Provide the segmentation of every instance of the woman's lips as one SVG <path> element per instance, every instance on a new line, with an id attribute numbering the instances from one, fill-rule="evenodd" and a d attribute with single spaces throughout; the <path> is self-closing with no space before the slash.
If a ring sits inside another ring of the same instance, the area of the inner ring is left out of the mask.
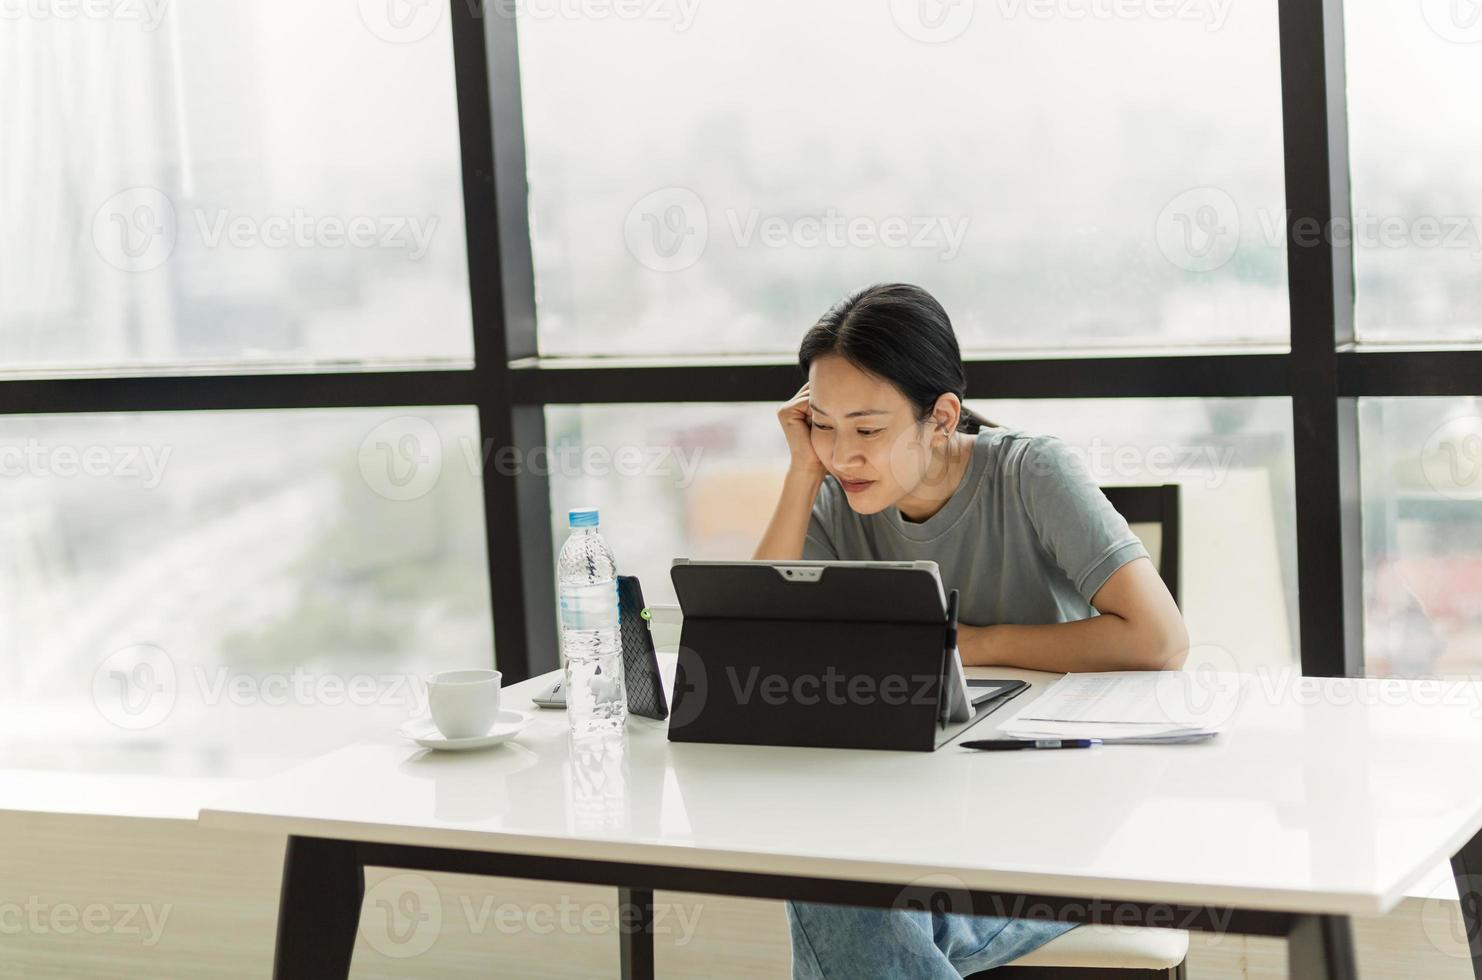
<path id="1" fill-rule="evenodd" d="M 849 481 L 841 478 L 840 483 L 843 489 L 848 493 L 859 493 L 869 488 L 876 481 Z"/>

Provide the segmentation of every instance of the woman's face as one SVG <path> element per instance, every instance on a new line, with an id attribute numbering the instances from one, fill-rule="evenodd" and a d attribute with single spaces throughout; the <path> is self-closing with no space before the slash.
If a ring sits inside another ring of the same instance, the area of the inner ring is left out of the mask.
<path id="1" fill-rule="evenodd" d="M 877 513 L 920 489 L 932 457 L 932 443 L 944 443 L 948 435 L 935 424 L 919 422 L 909 400 L 891 383 L 863 371 L 841 356 L 833 355 L 814 360 L 809 370 L 812 447 L 826 469 L 838 479 L 853 510 L 862 514 Z"/>

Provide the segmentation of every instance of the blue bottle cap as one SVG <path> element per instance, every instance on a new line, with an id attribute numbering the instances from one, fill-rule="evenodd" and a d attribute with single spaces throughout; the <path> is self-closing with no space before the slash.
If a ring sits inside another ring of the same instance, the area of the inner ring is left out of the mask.
<path id="1" fill-rule="evenodd" d="M 569 511 L 568 519 L 570 528 L 599 527 L 599 514 L 597 508 L 574 508 Z"/>

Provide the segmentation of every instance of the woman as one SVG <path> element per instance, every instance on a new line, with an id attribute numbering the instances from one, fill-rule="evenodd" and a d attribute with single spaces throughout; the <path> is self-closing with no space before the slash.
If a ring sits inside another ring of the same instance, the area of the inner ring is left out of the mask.
<path id="1" fill-rule="evenodd" d="M 962 405 L 966 379 L 950 319 L 937 301 L 918 286 L 895 284 L 871 286 L 836 305 L 803 337 L 798 362 L 808 381 L 778 413 L 792 457 L 780 499 L 754 559 L 934 559 L 947 589 L 959 588 L 959 648 L 965 665 L 999 665 L 1057 672 L 1177 668 L 1187 655 L 1188 638 L 1178 610 L 1142 546 L 1078 460 L 1060 441 L 994 426 Z M 953 978 L 1008 963 L 1074 926 L 1050 921 L 789 902 L 795 978 Z"/>

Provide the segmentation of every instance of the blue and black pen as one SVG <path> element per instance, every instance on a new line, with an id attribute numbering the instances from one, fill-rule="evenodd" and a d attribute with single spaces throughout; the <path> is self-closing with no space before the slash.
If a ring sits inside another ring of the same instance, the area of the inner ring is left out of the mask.
<path id="1" fill-rule="evenodd" d="M 1102 743 L 1100 739 L 988 739 L 982 740 L 967 741 L 960 743 L 963 748 L 991 751 L 1005 751 L 1025 749 L 1056 749 L 1089 748 Z"/>

